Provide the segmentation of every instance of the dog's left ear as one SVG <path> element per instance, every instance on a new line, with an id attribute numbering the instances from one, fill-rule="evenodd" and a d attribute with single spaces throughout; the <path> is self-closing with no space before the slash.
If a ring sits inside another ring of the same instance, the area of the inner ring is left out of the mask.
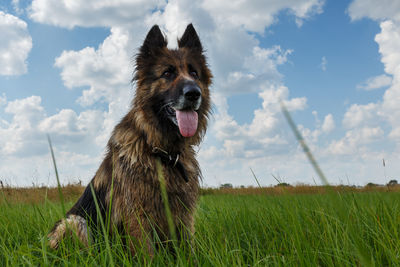
<path id="1" fill-rule="evenodd" d="M 189 24 L 186 29 L 184 33 L 180 39 L 178 40 L 178 44 L 179 48 L 183 48 L 184 47 L 200 51 L 201 53 L 203 50 L 203 49 L 199 38 L 192 24 Z"/>

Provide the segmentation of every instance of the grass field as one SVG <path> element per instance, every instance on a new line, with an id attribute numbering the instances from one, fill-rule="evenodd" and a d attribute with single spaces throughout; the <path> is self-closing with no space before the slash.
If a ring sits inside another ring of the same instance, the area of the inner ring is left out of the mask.
<path id="1" fill-rule="evenodd" d="M 130 257 L 117 237 L 107 244 L 103 238 L 86 249 L 70 240 L 57 251 L 50 250 L 46 244 L 46 235 L 55 221 L 62 217 L 61 206 L 52 190 L 38 189 L 28 189 L 24 192 L 13 189 L 0 189 L 0 266 L 58 265 L 101 266 L 136 264 L 158 266 L 170 265 L 187 266 L 339 266 L 394 266 L 400 263 L 400 192 L 356 192 L 352 190 L 326 190 L 322 188 L 307 191 L 303 188 L 297 192 L 293 189 L 267 190 L 260 193 L 260 189 L 247 190 L 241 189 L 228 193 L 220 190 L 208 191 L 201 197 L 196 218 L 196 233 L 194 237 L 192 250 L 186 243 L 179 247 L 176 257 L 160 248 L 153 258 L 140 251 L 136 257 Z M 81 191 L 81 186 L 64 189 L 66 209 L 70 207 Z"/>

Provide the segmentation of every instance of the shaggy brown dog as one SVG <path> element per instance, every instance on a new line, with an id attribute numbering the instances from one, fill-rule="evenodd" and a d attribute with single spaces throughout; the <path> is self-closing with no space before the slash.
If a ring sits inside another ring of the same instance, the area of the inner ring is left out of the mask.
<path id="1" fill-rule="evenodd" d="M 193 146 L 198 145 L 205 133 L 210 106 L 209 88 L 212 76 L 206 62 L 201 43 L 194 28 L 191 23 L 178 41 L 178 49 L 167 49 L 167 41 L 156 24 L 150 30 L 136 58 L 136 72 L 133 79 L 137 86 L 131 109 L 115 128 L 108 142 L 106 155 L 95 175 L 78 201 L 66 214 L 66 218 L 57 222 L 49 234 L 50 246 L 56 249 L 69 228 L 72 229 L 84 244 L 88 244 L 90 233 L 88 226 L 99 226 L 99 219 L 110 219 L 114 229 L 147 246 L 151 254 L 155 232 L 161 242 L 170 239 L 166 215 L 160 189 L 160 184 L 157 172 L 156 161 L 160 160 L 165 180 L 170 208 L 178 237 L 185 236 L 184 229 L 193 230 L 193 214 L 198 196 L 200 171 Z M 132 252 L 134 253 L 134 245 L 129 241 Z M 96 210 L 96 200 L 100 211 Z"/>

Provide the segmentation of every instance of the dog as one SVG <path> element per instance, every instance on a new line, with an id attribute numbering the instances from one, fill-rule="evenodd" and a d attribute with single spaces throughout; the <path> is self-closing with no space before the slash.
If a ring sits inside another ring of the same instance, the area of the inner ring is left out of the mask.
<path id="1" fill-rule="evenodd" d="M 64 237 L 74 233 L 83 244 L 88 245 L 91 239 L 91 230 L 99 226 L 100 220 L 108 219 L 113 227 L 109 229 L 111 233 L 116 230 L 129 238 L 129 249 L 135 254 L 134 240 L 146 246 L 150 254 L 154 253 L 154 239 L 163 242 L 172 238 L 169 228 L 161 191 L 157 165 L 161 167 L 162 175 L 165 182 L 169 205 L 178 238 L 184 239 L 194 231 L 194 213 L 199 193 L 199 182 L 201 174 L 194 147 L 200 144 L 206 132 L 208 118 L 210 113 L 210 94 L 209 90 L 212 80 L 212 75 L 207 63 L 202 45 L 193 25 L 189 24 L 178 42 L 178 49 L 167 49 L 167 40 L 158 26 L 154 25 L 148 33 L 136 57 L 135 72 L 132 80 L 136 85 L 136 91 L 130 110 L 115 127 L 108 142 L 105 156 L 98 170 L 75 205 L 68 211 L 65 218 L 58 221 L 48 235 L 50 247 L 56 249 Z"/>

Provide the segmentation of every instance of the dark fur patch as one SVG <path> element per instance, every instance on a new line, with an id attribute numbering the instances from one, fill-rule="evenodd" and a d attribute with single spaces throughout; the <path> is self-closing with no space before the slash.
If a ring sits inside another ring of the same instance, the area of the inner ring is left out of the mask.
<path id="1" fill-rule="evenodd" d="M 78 215 L 86 219 L 89 223 L 91 227 L 95 227 L 100 223 L 99 219 L 104 219 L 106 216 L 106 197 L 107 191 L 106 186 L 102 185 L 98 187 L 94 187 L 93 182 L 91 182 L 86 188 L 82 195 L 71 209 L 67 212 L 67 216 L 72 214 L 74 215 Z M 100 210 L 97 210 L 95 201 L 97 201 L 98 206 Z M 98 217 L 100 214 L 101 218 Z M 91 191 L 93 187 L 93 192 Z"/>

